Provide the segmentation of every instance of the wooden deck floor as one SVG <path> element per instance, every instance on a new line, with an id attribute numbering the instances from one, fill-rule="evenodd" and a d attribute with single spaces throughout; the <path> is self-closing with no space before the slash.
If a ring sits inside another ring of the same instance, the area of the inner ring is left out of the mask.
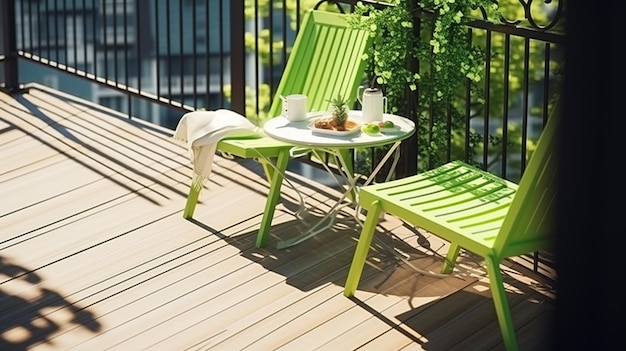
<path id="1" fill-rule="evenodd" d="M 292 215 L 298 204 L 296 193 L 286 185 L 272 227 L 272 239 L 263 250 L 253 247 L 268 190 L 259 166 L 254 162 L 216 157 L 214 172 L 201 196 L 194 220 L 183 220 L 182 213 L 192 169 L 185 148 L 171 139 L 172 131 L 133 119 L 126 119 L 104 108 L 62 94 L 36 88 L 17 96 L 0 93 L 0 350 L 354 350 L 503 350 L 484 270 L 478 260 L 466 253 L 452 277 L 436 278 L 415 273 L 380 246 L 384 241 L 409 255 L 412 265 L 438 272 L 446 245 L 426 233 L 416 232 L 389 216 L 381 224 L 380 244 L 372 252 L 355 300 L 341 295 L 359 229 L 347 212 L 332 229 L 299 245 L 279 251 L 275 243 L 302 230 L 304 225 Z M 549 350 L 555 293 L 550 280 L 527 269 L 527 258 L 502 267 L 507 278 L 512 311 L 521 350 Z M 307 203 L 327 209 L 338 194 L 335 190 L 294 171 L 287 178 L 307 196 Z"/>

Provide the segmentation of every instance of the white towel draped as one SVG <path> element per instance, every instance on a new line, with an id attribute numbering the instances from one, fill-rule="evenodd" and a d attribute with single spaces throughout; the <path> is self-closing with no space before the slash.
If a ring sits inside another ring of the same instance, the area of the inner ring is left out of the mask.
<path id="1" fill-rule="evenodd" d="M 189 112 L 183 115 L 176 128 L 173 138 L 186 143 L 188 148 L 193 166 L 193 170 L 196 175 L 206 178 L 210 175 L 218 141 L 225 137 L 234 137 L 259 136 L 261 132 L 260 128 L 256 126 L 243 116 L 233 111 L 224 109 L 220 109 L 213 111 L 197 111 Z"/>

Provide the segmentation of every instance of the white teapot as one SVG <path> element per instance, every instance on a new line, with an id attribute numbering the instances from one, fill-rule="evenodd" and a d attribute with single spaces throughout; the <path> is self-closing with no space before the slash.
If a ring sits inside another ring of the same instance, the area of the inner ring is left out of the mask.
<path id="1" fill-rule="evenodd" d="M 357 94 L 357 98 L 362 106 L 362 114 L 361 119 L 365 122 L 381 121 L 383 119 L 383 115 L 386 111 L 387 105 L 387 98 L 383 96 L 383 94 L 381 90 L 377 88 L 366 88 L 363 86 L 359 86 Z"/>

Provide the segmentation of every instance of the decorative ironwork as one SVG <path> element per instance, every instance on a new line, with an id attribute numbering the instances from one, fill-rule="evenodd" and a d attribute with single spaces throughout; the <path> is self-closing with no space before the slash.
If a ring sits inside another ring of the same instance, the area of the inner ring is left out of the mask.
<path id="1" fill-rule="evenodd" d="M 559 22 L 562 16 L 564 4 L 564 1 L 542 0 L 537 1 L 531 0 L 518 0 L 524 11 L 524 19 L 515 19 L 513 20 L 502 18 L 503 22 L 510 25 L 520 25 L 525 19 L 530 27 L 534 29 L 546 31 L 555 28 Z M 540 2 L 544 4 L 536 4 Z M 545 15 L 545 19 L 541 18 Z"/>
<path id="2" fill-rule="evenodd" d="M 561 24 L 564 12 L 565 0 L 518 0 L 523 12 L 523 18 L 501 18 L 503 26 L 513 26 L 541 31 L 549 31 L 559 27 L 557 26 Z M 331 0 L 320 0 L 315 4 L 315 9 L 319 8 L 323 3 L 334 4 L 342 13 L 346 13 L 343 5 L 355 6 L 359 0 L 348 0 L 343 1 Z M 380 1 L 360 0 L 365 4 L 373 5 L 377 8 L 387 7 L 392 5 L 388 3 Z M 486 12 L 481 7 L 482 20 L 487 20 Z M 421 10 L 421 16 L 428 16 Z M 416 0 L 416 3 L 419 7 L 420 0 Z"/>
<path id="3" fill-rule="evenodd" d="M 345 13 L 345 11 L 343 8 L 342 3 L 345 4 L 345 2 L 330 0 L 320 0 L 315 4 L 314 9 L 317 10 L 322 4 L 327 3 L 332 5 L 336 5 L 336 6 L 341 13 Z"/>

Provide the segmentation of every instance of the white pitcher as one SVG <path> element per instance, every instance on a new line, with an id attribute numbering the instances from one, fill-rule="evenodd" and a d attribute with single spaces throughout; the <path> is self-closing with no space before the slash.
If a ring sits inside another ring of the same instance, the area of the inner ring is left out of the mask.
<path id="1" fill-rule="evenodd" d="M 360 86 L 358 90 L 357 97 L 362 107 L 362 114 L 361 119 L 365 122 L 381 121 L 383 119 L 383 115 L 386 111 L 387 105 L 387 98 L 383 96 L 383 94 L 381 90 L 377 88 L 365 88 L 364 86 Z"/>

